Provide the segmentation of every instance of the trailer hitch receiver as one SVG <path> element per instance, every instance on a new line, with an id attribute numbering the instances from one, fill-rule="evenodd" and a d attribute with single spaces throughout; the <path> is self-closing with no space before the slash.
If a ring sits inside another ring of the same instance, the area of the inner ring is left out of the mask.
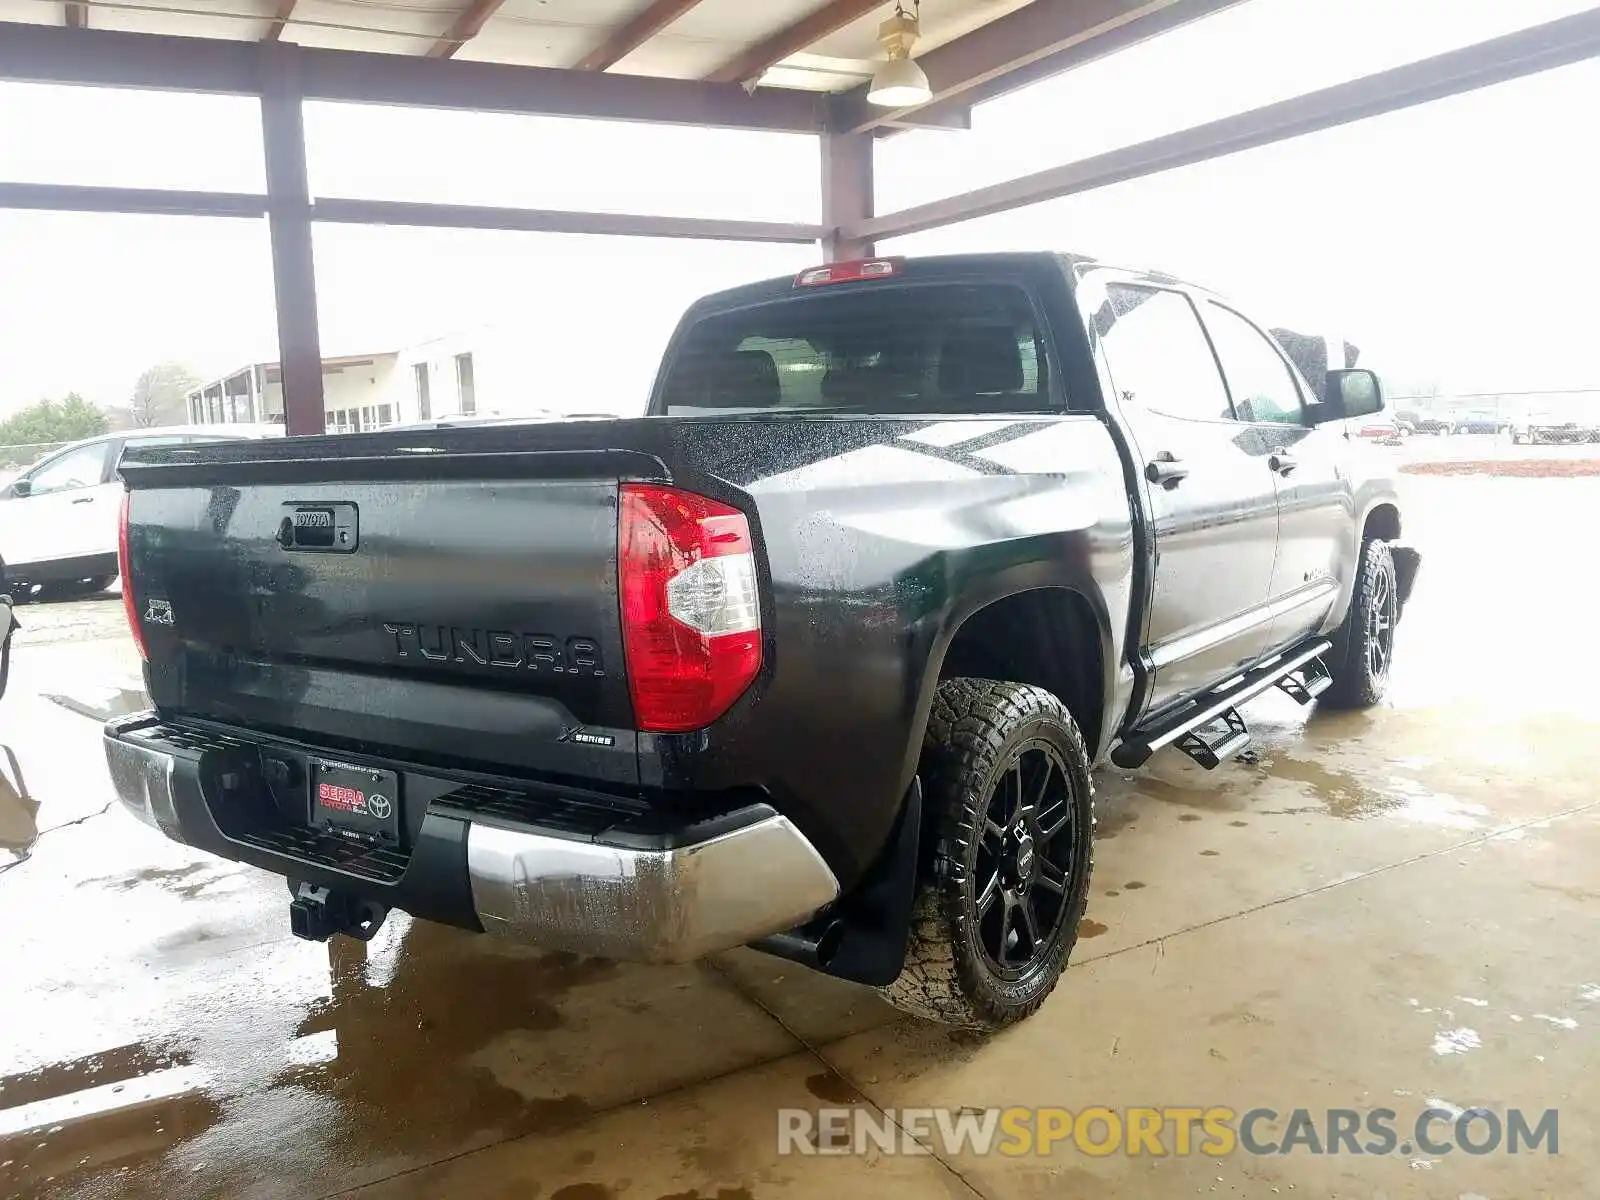
<path id="1" fill-rule="evenodd" d="M 290 926 L 295 937 L 316 941 L 325 941 L 335 934 L 341 933 L 364 942 L 370 940 L 381 927 L 389 911 L 388 906 L 344 892 L 303 882 L 291 882 Z"/>

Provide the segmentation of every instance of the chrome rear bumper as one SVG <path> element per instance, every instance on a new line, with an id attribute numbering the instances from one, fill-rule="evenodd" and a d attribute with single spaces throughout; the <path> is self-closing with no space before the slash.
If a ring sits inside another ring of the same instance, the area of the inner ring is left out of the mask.
<path id="1" fill-rule="evenodd" d="M 595 842 L 578 842 L 536 832 L 474 824 L 468 834 L 468 867 L 474 904 L 484 930 L 558 948 L 628 960 L 673 962 L 690 960 L 795 926 L 838 895 L 837 879 L 818 853 L 788 819 L 769 809 L 751 823 L 703 841 L 668 849 L 637 849 Z"/>
<path id="2" fill-rule="evenodd" d="M 838 896 L 838 881 L 828 865 L 793 823 L 766 804 L 751 805 L 707 825 L 699 838 L 691 827 L 675 838 L 607 838 L 497 821 L 485 824 L 430 809 L 423 818 L 423 840 L 458 846 L 456 858 L 415 853 L 397 878 L 386 881 L 333 870 L 225 833 L 208 782 L 217 772 L 204 758 L 217 750 L 165 730 L 151 713 L 108 724 L 103 741 L 117 798 L 133 815 L 173 839 L 262 867 L 292 879 L 310 879 L 395 908 L 408 909 L 408 899 L 447 891 L 467 894 L 482 930 L 555 949 L 633 961 L 681 962 L 795 927 Z M 237 755 L 246 745 L 230 737 L 227 752 Z M 471 915 L 463 911 L 452 922 L 471 926 Z M 373 763 L 405 772 L 404 765 Z"/>

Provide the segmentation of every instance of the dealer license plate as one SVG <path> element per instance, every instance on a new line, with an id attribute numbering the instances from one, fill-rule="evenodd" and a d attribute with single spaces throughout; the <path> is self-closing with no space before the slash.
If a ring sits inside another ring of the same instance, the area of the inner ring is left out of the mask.
<path id="1" fill-rule="evenodd" d="M 336 761 L 312 758 L 309 778 L 313 825 L 333 833 L 395 844 L 400 843 L 400 796 L 399 779 L 396 773 Z"/>

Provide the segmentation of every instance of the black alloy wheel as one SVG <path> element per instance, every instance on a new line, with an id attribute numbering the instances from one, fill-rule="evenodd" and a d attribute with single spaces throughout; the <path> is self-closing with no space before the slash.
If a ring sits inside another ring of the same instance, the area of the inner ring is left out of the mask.
<path id="1" fill-rule="evenodd" d="M 1068 883 L 1074 871 L 1073 811 L 1065 768 L 1049 743 L 1037 742 L 1020 747 L 990 794 L 973 877 L 972 915 L 978 929 L 978 942 L 988 966 L 1002 979 L 1021 979 L 1043 959 L 1059 933 L 1068 907 Z"/>
<path id="2" fill-rule="evenodd" d="M 1075 945 L 1092 875 L 1093 790 L 1090 753 L 1075 719 L 1058 697 L 1040 687 L 1008 681 L 970 677 L 941 680 L 927 727 L 921 765 L 930 860 L 920 875 L 906 960 L 900 977 L 880 991 L 892 1004 L 916 1015 L 965 1029 L 997 1029 L 1036 1012 L 1057 983 Z"/>

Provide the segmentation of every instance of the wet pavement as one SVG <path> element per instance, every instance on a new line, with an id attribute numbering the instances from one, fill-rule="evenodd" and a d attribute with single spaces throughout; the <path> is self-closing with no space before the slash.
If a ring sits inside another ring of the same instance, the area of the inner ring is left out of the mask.
<path id="1" fill-rule="evenodd" d="M 1073 965 L 1037 1018 L 988 1040 L 897 1018 L 870 993 L 747 951 L 680 968 L 645 968 L 539 952 L 395 916 L 372 943 L 301 943 L 288 936 L 282 881 L 169 844 L 113 806 L 99 746 L 99 720 L 141 704 L 136 660 L 114 599 L 25 608 L 0 735 L 17 753 L 32 801 L 0 786 L 0 1195 L 98 1197 L 518 1197 L 545 1200 L 755 1200 L 762 1197 L 1266 1196 L 1507 1198 L 1591 1195 L 1600 1160 L 1594 1129 L 1600 966 L 1592 947 L 1600 898 L 1599 643 L 1586 632 L 1597 481 L 1441 479 L 1409 482 L 1408 533 L 1426 553 L 1419 590 L 1402 626 L 1390 703 L 1370 713 L 1311 716 L 1276 694 L 1251 706 L 1254 753 L 1211 774 L 1168 752 L 1142 772 L 1101 775 L 1095 886 Z M 1092 1156 L 1064 1144 L 1048 1155 L 780 1156 L 776 1110 L 845 1104 L 881 1110 L 999 1105 L 1395 1108 L 1404 1122 L 1426 1105 L 1560 1111 L 1560 1155 Z"/>

